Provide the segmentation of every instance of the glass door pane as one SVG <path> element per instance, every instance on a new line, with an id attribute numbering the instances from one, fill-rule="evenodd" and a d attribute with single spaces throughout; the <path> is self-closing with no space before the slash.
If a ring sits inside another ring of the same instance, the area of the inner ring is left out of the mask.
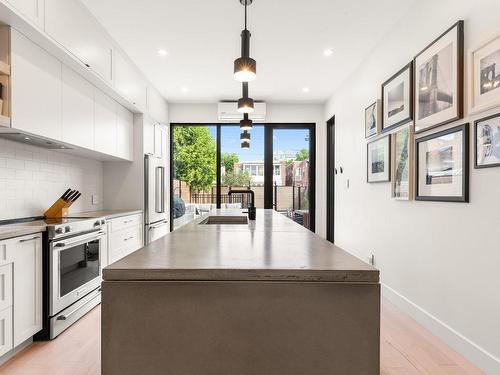
<path id="1" fill-rule="evenodd" d="M 264 125 L 254 125 L 249 132 L 251 137 L 249 149 L 241 149 L 240 132 L 239 125 L 222 125 L 220 133 L 221 149 L 221 208 L 246 208 L 248 201 L 248 194 L 228 196 L 228 190 L 250 189 L 254 191 L 256 208 L 264 208 Z"/>
<path id="2" fill-rule="evenodd" d="M 176 125 L 172 127 L 173 161 L 173 201 L 172 214 L 174 221 L 174 230 L 215 208 L 216 208 L 216 148 L 217 126 L 185 125 Z"/>
<path id="3" fill-rule="evenodd" d="M 277 128 L 273 130 L 273 208 L 284 215 L 307 228 L 310 228 L 311 217 L 309 209 L 310 201 L 310 143 L 309 141 L 310 133 L 309 129 Z"/>

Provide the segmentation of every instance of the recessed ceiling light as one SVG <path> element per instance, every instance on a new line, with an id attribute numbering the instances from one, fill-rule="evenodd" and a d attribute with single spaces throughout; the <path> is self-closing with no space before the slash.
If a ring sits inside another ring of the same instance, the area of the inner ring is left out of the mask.
<path id="1" fill-rule="evenodd" d="M 303 87 L 302 90 L 302 92 L 307 93 L 310 91 L 308 87 Z"/>
<path id="2" fill-rule="evenodd" d="M 167 56 L 168 52 L 164 49 L 159 49 L 158 52 L 159 55 L 162 56 Z"/>
<path id="3" fill-rule="evenodd" d="M 181 91 L 185 93 L 189 91 L 189 88 L 187 87 L 183 87 L 182 86 Z"/>
<path id="4" fill-rule="evenodd" d="M 333 50 L 331 49 L 325 49 L 323 52 L 324 56 L 329 56 L 333 55 Z"/>

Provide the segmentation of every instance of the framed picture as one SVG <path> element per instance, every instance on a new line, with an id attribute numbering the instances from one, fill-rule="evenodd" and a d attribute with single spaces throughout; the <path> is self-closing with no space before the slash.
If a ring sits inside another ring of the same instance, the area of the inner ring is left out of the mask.
<path id="1" fill-rule="evenodd" d="M 409 125 L 391 135 L 391 164 L 392 172 L 391 183 L 392 187 L 391 192 L 393 198 L 400 200 L 411 200 L 413 191 L 413 131 L 412 126 Z"/>
<path id="2" fill-rule="evenodd" d="M 380 133 L 381 131 L 380 126 L 381 128 L 381 117 L 380 104 L 380 100 L 378 100 L 365 109 L 365 138 L 368 138 Z"/>
<path id="3" fill-rule="evenodd" d="M 384 132 L 413 120 L 413 62 L 411 62 L 382 84 L 382 132 Z"/>
<path id="4" fill-rule="evenodd" d="M 390 180 L 390 136 L 385 136 L 385 137 L 372 141 L 367 144 L 367 182 L 371 183 L 374 182 L 386 182 Z"/>
<path id="5" fill-rule="evenodd" d="M 475 135 L 475 168 L 500 167 L 500 114 L 495 115 L 491 116 L 475 121 L 474 125 Z"/>
<path id="6" fill-rule="evenodd" d="M 485 45 L 475 50 L 471 54 L 471 93 L 470 98 L 471 108 L 470 112 L 475 113 L 490 109 L 496 106 L 500 106 L 500 36 Z"/>
<path id="7" fill-rule="evenodd" d="M 415 129 L 416 133 L 463 118 L 463 99 L 464 29 L 464 21 L 459 21 L 433 42 L 414 58 L 415 74 Z"/>
<path id="8" fill-rule="evenodd" d="M 469 171 L 469 124 L 465 124 L 420 138 L 416 140 L 416 200 L 442 201 L 455 202 L 469 202 L 468 189 L 469 183 L 468 179 Z"/>

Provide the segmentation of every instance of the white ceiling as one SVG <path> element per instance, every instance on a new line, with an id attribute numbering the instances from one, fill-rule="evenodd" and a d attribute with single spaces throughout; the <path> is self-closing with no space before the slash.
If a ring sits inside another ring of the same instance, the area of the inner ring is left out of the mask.
<path id="1" fill-rule="evenodd" d="M 251 45 L 251 56 L 257 60 L 257 79 L 250 84 L 250 96 L 257 100 L 272 102 L 300 102 L 321 103 L 328 99 L 339 85 L 360 63 L 405 12 L 415 0 L 256 0 L 248 9 L 248 29 L 252 32 Z M 85 4 L 137 65 L 170 102 L 215 102 L 221 100 L 235 100 L 241 96 L 241 85 L 232 78 L 233 60 L 240 55 L 240 33 L 243 28 L 243 6 L 236 0 L 81 0 Z M 327 48 L 333 49 L 333 56 L 325 57 L 322 51 Z M 168 51 L 168 55 L 163 57 L 158 54 L 159 48 Z M 302 92 L 305 86 L 310 92 Z"/>

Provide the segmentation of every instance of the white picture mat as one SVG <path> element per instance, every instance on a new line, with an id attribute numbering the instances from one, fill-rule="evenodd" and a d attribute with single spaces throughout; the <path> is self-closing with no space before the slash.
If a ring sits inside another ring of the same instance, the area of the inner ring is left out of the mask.
<path id="1" fill-rule="evenodd" d="M 410 108 L 411 72 L 409 67 L 406 69 L 384 86 L 384 94 L 383 99 L 384 103 L 383 124 L 383 129 L 391 126 L 410 117 Z M 388 99 L 389 92 L 401 83 L 402 81 L 404 86 L 403 92 L 404 94 L 404 110 L 395 115 L 391 117 L 388 116 L 389 110 L 388 106 L 389 102 Z"/>
<path id="2" fill-rule="evenodd" d="M 500 35 L 498 37 L 472 52 L 471 53 L 471 89 L 470 102 L 471 104 L 470 113 L 476 113 L 487 110 L 500 105 L 500 88 L 483 94 L 480 93 L 480 80 L 481 72 L 480 61 L 486 57 L 497 51 L 500 51 Z M 500 72 L 500 66 L 498 68 Z"/>
<path id="3" fill-rule="evenodd" d="M 377 182 L 388 181 L 390 176 L 389 163 L 389 152 L 390 142 L 389 136 L 386 136 L 368 144 L 367 151 L 367 165 L 368 171 L 367 175 L 368 177 L 368 182 Z M 372 151 L 378 149 L 382 149 L 383 151 L 384 171 L 379 173 L 372 173 Z"/>
<path id="4" fill-rule="evenodd" d="M 413 143 L 414 139 L 412 126 L 407 126 L 402 129 L 392 134 L 391 139 L 392 143 L 391 147 L 392 157 L 391 163 L 392 175 L 391 181 L 392 189 L 392 197 L 397 200 L 408 200 L 412 199 L 413 183 Z M 407 188 L 399 192 L 403 194 L 399 196 L 396 195 L 397 189 L 396 185 L 398 181 L 396 179 L 396 172 L 398 165 L 398 152 L 397 146 L 399 137 L 404 137 L 407 132 L 408 136 L 406 143 L 408 152 L 407 160 L 408 164 L 408 178 L 401 188 L 403 188 L 405 184 Z"/>
<path id="5" fill-rule="evenodd" d="M 476 128 L 477 138 L 475 139 L 476 145 L 476 159 L 478 165 L 492 165 L 500 163 L 500 158 L 495 155 L 491 155 L 483 158 L 485 151 L 483 145 L 479 141 L 481 138 L 481 131 L 483 127 L 487 124 L 492 127 L 494 132 L 492 141 L 495 152 L 500 147 L 500 143 L 498 139 L 498 129 L 500 126 L 500 116 L 486 120 L 482 120 L 477 123 Z"/>
<path id="6" fill-rule="evenodd" d="M 458 85 L 457 80 L 458 77 L 457 70 L 458 63 L 457 58 L 458 54 L 457 31 L 458 24 L 415 59 L 415 131 L 420 131 L 427 128 L 446 121 L 457 116 L 458 112 L 458 94 L 457 89 Z M 452 42 L 452 85 L 453 89 L 452 93 L 453 99 L 453 103 L 451 107 L 437 113 L 421 119 L 418 118 L 420 107 L 419 98 L 420 67 L 434 55 L 438 53 L 443 49 L 450 45 Z"/>
<path id="7" fill-rule="evenodd" d="M 418 195 L 432 197 L 461 197 L 463 194 L 463 144 L 464 131 L 458 131 L 418 143 L 418 175 L 419 179 L 418 184 Z M 453 173 L 451 178 L 453 182 L 449 183 L 426 185 L 427 165 L 427 152 L 452 145 L 452 152 L 454 163 Z"/>

